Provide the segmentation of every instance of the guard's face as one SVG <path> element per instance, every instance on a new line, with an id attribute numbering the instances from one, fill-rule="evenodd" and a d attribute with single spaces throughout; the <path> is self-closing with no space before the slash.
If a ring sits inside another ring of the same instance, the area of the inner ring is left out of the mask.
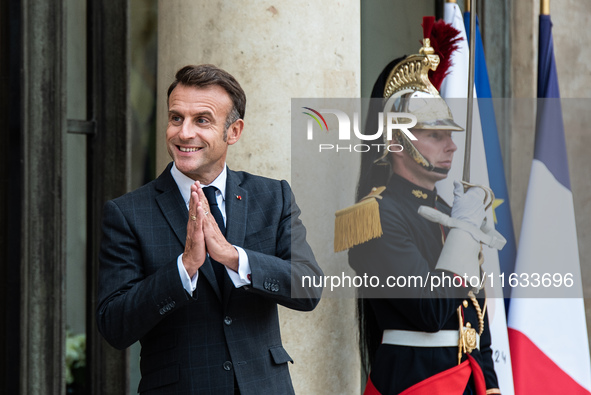
<path id="1" fill-rule="evenodd" d="M 418 151 L 432 164 L 437 167 L 450 170 L 454 153 L 458 149 L 451 137 L 452 131 L 432 130 L 411 129 L 417 140 L 412 143 Z M 433 183 L 442 179 L 446 178 L 447 175 L 427 170 L 411 159 L 412 162 L 407 162 L 410 170 L 415 173 L 416 177 Z"/>
<path id="2" fill-rule="evenodd" d="M 193 179 L 207 184 L 213 181 L 221 172 L 225 163 L 228 146 L 237 142 L 241 134 L 244 125 L 242 120 L 238 120 L 230 125 L 224 137 L 224 130 L 226 119 L 233 106 L 231 98 L 224 89 L 216 85 L 203 88 L 190 87 L 179 84 L 171 93 L 169 99 L 168 124 L 166 132 L 167 148 L 177 167 L 182 173 Z"/>

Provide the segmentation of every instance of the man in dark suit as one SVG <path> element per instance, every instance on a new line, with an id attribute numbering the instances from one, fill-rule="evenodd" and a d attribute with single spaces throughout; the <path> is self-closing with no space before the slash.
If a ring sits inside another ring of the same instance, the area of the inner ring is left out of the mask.
<path id="1" fill-rule="evenodd" d="M 226 166 L 227 148 L 239 140 L 244 126 L 245 94 L 236 80 L 228 73 L 211 65 L 182 67 L 168 91 L 168 108 L 167 147 L 173 161 L 157 179 L 130 193 L 106 203 L 103 213 L 103 236 L 100 253 L 100 277 L 97 319 L 100 332 L 115 348 L 124 349 L 139 340 L 142 346 L 140 367 L 142 376 L 138 391 L 143 394 L 292 394 L 293 390 L 287 364 L 293 362 L 281 343 L 277 304 L 297 310 L 310 311 L 318 304 L 321 290 L 302 285 L 302 276 L 318 277 L 322 273 L 305 238 L 306 232 L 299 218 L 299 211 L 287 182 L 229 170 Z"/>

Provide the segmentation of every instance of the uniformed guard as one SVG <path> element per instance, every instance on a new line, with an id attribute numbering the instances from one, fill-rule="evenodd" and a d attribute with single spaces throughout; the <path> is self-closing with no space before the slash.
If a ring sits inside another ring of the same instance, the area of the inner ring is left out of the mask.
<path id="1" fill-rule="evenodd" d="M 424 41 L 419 53 L 393 61 L 384 69 L 374 87 L 372 96 L 384 99 L 370 106 L 369 122 L 376 118 L 372 113 L 389 112 L 405 113 L 417 123 L 411 131 L 416 140 L 396 129 L 387 144 L 396 143 L 404 148 L 399 152 L 379 152 L 375 150 L 364 153 L 358 189 L 358 203 L 337 213 L 335 236 L 335 250 L 349 249 L 349 263 L 358 275 L 376 276 L 380 281 L 378 286 L 360 289 L 359 309 L 360 329 L 360 348 L 369 373 L 365 394 L 479 394 L 500 394 L 491 356 L 491 340 L 484 297 L 465 280 L 473 276 L 479 276 L 481 243 L 493 244 L 500 241 L 484 227 L 485 207 L 492 197 L 482 188 L 469 188 L 455 182 L 453 207 L 448 206 L 437 194 L 434 183 L 447 177 L 456 147 L 451 138 L 452 132 L 463 130 L 454 121 L 449 108 L 432 83 L 432 79 L 442 80 L 441 73 L 433 76 L 443 56 L 447 63 L 454 43 L 447 43 L 448 53 L 437 54 L 429 42 L 451 26 L 429 19 L 424 21 Z M 376 130 L 368 124 L 366 130 Z"/>

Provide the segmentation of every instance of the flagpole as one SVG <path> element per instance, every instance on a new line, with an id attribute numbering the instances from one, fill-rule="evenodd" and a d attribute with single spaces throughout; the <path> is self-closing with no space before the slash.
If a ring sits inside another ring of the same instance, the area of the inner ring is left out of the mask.
<path id="1" fill-rule="evenodd" d="M 467 107 L 466 133 L 465 140 L 464 164 L 463 169 L 463 181 L 470 183 L 471 142 L 473 111 L 474 75 L 475 53 L 476 20 L 475 5 L 475 0 L 467 0 L 466 5 L 470 10 L 470 31 L 469 54 L 468 92 L 467 99 L 468 100 Z M 467 4 L 471 2 L 470 6 Z"/>
<path id="2" fill-rule="evenodd" d="M 550 15 L 550 0 L 541 0 L 540 3 L 540 14 L 543 15 Z"/>

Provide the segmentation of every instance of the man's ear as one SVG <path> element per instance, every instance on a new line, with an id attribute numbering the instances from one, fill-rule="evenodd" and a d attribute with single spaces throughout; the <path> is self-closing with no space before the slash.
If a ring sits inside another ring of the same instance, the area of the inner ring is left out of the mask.
<path id="1" fill-rule="evenodd" d="M 228 145 L 232 145 L 236 143 L 239 139 L 242 133 L 244 126 L 244 121 L 241 119 L 239 119 L 232 124 L 231 124 L 227 131 L 227 140 L 226 140 Z"/>
<path id="2" fill-rule="evenodd" d="M 394 151 L 390 153 L 392 155 L 396 157 L 398 157 L 402 158 L 405 154 L 403 150 L 399 151 Z"/>
<path id="3" fill-rule="evenodd" d="M 389 152 L 390 157 L 389 157 L 391 165 L 394 166 L 395 166 L 396 163 L 401 162 L 403 161 L 405 153 L 404 154 L 404 150 L 400 150 L 402 151 L 395 151 Z"/>
<path id="4" fill-rule="evenodd" d="M 396 150 L 390 151 L 390 153 L 392 156 L 396 156 L 402 158 L 404 155 L 404 150 L 402 142 L 397 139 L 393 139 L 390 144 L 394 144 L 400 146 L 401 149 L 400 150 Z"/>

